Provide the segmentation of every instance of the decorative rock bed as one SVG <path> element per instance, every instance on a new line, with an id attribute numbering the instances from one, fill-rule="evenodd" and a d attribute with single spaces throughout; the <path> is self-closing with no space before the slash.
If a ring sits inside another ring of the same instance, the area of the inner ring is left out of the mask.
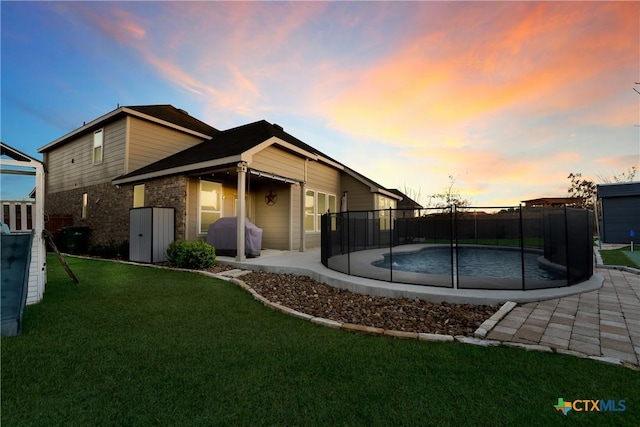
<path id="1" fill-rule="evenodd" d="M 319 283 L 309 277 L 261 272 L 250 272 L 238 277 L 257 293 L 271 302 L 311 316 L 348 324 L 360 325 L 366 327 L 404 332 L 472 336 L 476 330 L 501 307 L 497 306 L 439 303 L 431 303 L 417 299 L 395 298 L 363 295 Z"/>

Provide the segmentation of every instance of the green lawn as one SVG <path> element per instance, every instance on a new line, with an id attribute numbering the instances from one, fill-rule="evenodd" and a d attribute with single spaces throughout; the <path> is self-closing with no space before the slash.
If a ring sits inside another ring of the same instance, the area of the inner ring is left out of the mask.
<path id="1" fill-rule="evenodd" d="M 455 343 L 430 343 L 351 333 L 319 326 L 264 307 L 237 286 L 200 275 L 100 261 L 69 258 L 69 264 L 81 282 L 75 287 L 54 258 L 48 258 L 49 280 L 43 303 L 26 308 L 23 335 L 1 340 L 2 386 L 1 421 L 3 426 L 108 425 L 249 425 L 356 426 L 425 425 L 450 426 L 467 425 L 587 425 L 640 425 L 640 372 L 573 357 L 504 348 L 485 348 Z M 559 399 L 625 399 L 626 412 L 570 412 L 566 417 L 553 408 Z"/>
<path id="2" fill-rule="evenodd" d="M 610 265 L 625 266 L 640 269 L 640 263 L 633 260 L 637 259 L 637 254 L 640 249 L 639 247 L 635 247 L 633 253 L 630 252 L 630 245 L 622 248 L 614 250 L 601 250 L 600 252 L 604 265 Z"/>

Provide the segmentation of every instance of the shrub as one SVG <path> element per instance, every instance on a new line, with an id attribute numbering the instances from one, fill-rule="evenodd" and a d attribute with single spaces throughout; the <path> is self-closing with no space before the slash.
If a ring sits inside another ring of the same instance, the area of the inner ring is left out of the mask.
<path id="1" fill-rule="evenodd" d="M 212 266 L 215 262 L 215 249 L 204 241 L 200 240 L 191 242 L 183 240 L 176 240 L 169 245 L 166 252 L 169 262 L 173 265 L 180 268 L 195 269 L 204 269 Z"/>

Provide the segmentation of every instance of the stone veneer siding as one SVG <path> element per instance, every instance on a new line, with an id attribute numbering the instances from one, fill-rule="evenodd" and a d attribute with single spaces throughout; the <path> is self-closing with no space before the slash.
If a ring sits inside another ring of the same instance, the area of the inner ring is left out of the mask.
<path id="1" fill-rule="evenodd" d="M 73 226 L 87 226 L 91 229 L 90 244 L 107 243 L 111 241 L 121 242 L 129 239 L 129 211 L 133 206 L 133 185 L 125 185 L 118 187 L 109 182 L 71 190 L 47 194 L 45 198 L 45 213 L 51 215 L 73 215 Z M 173 176 L 149 181 L 145 183 L 145 206 L 162 207 L 171 207 L 175 209 L 175 239 L 184 239 L 187 216 L 186 207 L 188 178 L 184 176 Z M 81 219 L 83 193 L 88 193 L 87 219 Z"/>

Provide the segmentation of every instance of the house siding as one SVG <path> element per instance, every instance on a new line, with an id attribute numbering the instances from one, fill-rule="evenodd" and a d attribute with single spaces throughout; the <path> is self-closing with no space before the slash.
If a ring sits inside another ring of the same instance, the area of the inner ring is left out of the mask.
<path id="1" fill-rule="evenodd" d="M 335 169 L 318 162 L 312 162 L 308 162 L 307 175 L 307 188 L 333 194 L 338 198 L 341 188 L 341 179 L 340 172 Z"/>
<path id="2" fill-rule="evenodd" d="M 131 172 L 203 142 L 202 138 L 191 135 L 134 117 L 128 117 L 129 127 L 128 126 L 129 133 L 128 160 L 124 174 Z"/>
<path id="3" fill-rule="evenodd" d="M 305 159 L 299 157 L 275 146 L 271 146 L 255 154 L 249 166 L 251 168 L 300 181 L 304 181 L 304 167 Z"/>
<path id="4" fill-rule="evenodd" d="M 126 133 L 126 118 L 104 125 L 103 162 L 93 164 L 93 138 L 94 132 L 87 133 L 57 149 L 46 153 L 45 160 L 47 169 L 46 180 L 46 189 L 48 193 L 53 193 L 91 186 L 106 182 L 124 173 L 124 164 Z"/>
<path id="5" fill-rule="evenodd" d="M 342 190 L 348 192 L 348 197 L 347 206 L 349 211 L 368 210 L 376 209 L 374 195 L 371 191 L 370 188 L 349 175 L 343 174 L 342 179 Z"/>
<path id="6" fill-rule="evenodd" d="M 255 189 L 254 205 L 255 209 L 255 225 L 263 230 L 262 239 L 262 246 L 266 248 L 284 250 L 290 250 L 290 237 L 291 229 L 290 225 L 292 209 L 289 203 L 290 199 L 291 185 L 274 182 L 269 183 L 263 183 Z M 277 195 L 277 199 L 276 203 L 272 205 L 268 205 L 265 200 L 265 194 L 271 190 L 275 191 Z M 299 211 L 299 208 L 294 211 Z"/>

